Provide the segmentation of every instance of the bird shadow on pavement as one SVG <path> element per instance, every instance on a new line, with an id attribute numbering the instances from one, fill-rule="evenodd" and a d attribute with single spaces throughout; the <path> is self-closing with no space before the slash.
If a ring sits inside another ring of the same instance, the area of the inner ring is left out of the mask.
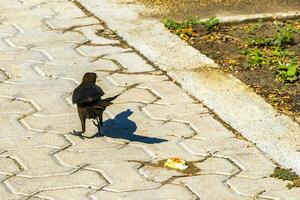
<path id="1" fill-rule="evenodd" d="M 105 121 L 104 121 L 100 134 L 99 132 L 92 136 L 91 138 L 98 137 L 107 136 L 105 137 L 116 138 L 125 139 L 131 141 L 144 143 L 151 144 L 166 142 L 168 140 L 152 137 L 150 137 L 142 136 L 134 134 L 137 129 L 137 126 L 135 122 L 129 119 L 129 116 L 133 114 L 132 110 L 127 110 L 122 112 L 116 115 L 114 119 L 109 119 Z"/>

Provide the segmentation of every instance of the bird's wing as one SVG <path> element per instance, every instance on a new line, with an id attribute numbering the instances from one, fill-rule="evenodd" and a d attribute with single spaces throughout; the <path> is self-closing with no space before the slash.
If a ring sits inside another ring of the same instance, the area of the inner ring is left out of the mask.
<path id="1" fill-rule="evenodd" d="M 74 91 L 72 96 L 72 100 L 73 104 L 83 103 L 87 103 L 92 102 L 96 100 L 101 98 L 104 94 L 103 90 L 98 86 L 97 85 L 93 85 L 88 87 L 83 85 L 79 85 Z"/>

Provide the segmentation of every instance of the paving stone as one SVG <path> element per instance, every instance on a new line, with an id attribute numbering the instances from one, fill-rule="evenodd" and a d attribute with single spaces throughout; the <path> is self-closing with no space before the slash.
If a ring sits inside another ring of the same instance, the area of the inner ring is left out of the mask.
<path id="1" fill-rule="evenodd" d="M 84 71 L 94 72 L 99 70 L 100 72 L 101 70 L 108 71 L 115 71 L 119 69 L 119 67 L 111 61 L 110 60 L 98 59 L 97 61 L 93 62 L 86 62 L 82 60 L 83 61 L 79 63 L 81 64 L 71 63 L 67 63 L 64 65 L 55 65 L 45 64 L 38 67 L 47 75 L 50 76 L 66 77 L 68 78 L 79 77 L 79 74 L 82 75 Z M 74 54 L 74 58 L 76 57 Z"/>
<path id="2" fill-rule="evenodd" d="M 195 161 L 203 159 L 203 157 L 199 156 L 192 155 L 183 150 L 183 148 L 178 144 L 180 140 L 178 141 L 177 142 L 175 138 L 169 137 L 170 138 L 165 138 L 169 140 L 167 141 L 166 141 L 161 144 L 160 143 L 148 144 L 134 143 L 133 145 L 144 149 L 150 155 L 157 160 L 161 160 L 166 159 L 173 157 L 177 157 L 183 159 L 187 161 Z"/>
<path id="3" fill-rule="evenodd" d="M 219 158 L 211 157 L 202 162 L 195 163 L 196 166 L 200 169 L 201 169 L 201 173 L 206 174 L 212 173 L 219 174 L 228 175 L 232 175 L 240 171 L 238 167 L 237 167 L 232 163 L 226 159 L 222 158 Z"/>
<path id="4" fill-rule="evenodd" d="M 129 52 L 131 53 L 124 53 L 113 55 L 109 55 L 105 57 L 116 60 L 126 69 L 126 71 L 130 73 L 135 72 L 144 72 L 153 71 L 155 70 L 151 65 L 147 64 L 145 60 L 141 57 L 135 53 Z"/>
<path id="5" fill-rule="evenodd" d="M 37 63 L 21 61 L 17 62 L 0 62 L 1 66 L 1 68 L 6 70 L 6 71 L 10 76 L 8 81 L 11 82 L 28 82 L 29 80 L 32 81 L 38 81 L 47 80 L 46 77 L 44 77 L 37 73 L 34 69 L 34 68 L 37 64 Z"/>
<path id="6" fill-rule="evenodd" d="M 0 130 L 0 138 L 9 138 L 22 137 L 26 136 L 26 133 L 24 128 L 18 121 L 18 119 L 19 115 L 15 114 L 8 114 L 6 115 L 0 115 L 0 123 L 5 125 L 6 126 L 2 126 Z"/>
<path id="7" fill-rule="evenodd" d="M 79 9 L 78 8 L 76 5 L 69 1 L 53 1 L 49 2 L 48 0 L 47 4 L 44 4 L 44 7 L 48 7 L 52 9 L 56 12 L 56 14 L 55 18 L 62 19 L 79 18 L 86 17 L 85 13 Z"/>
<path id="8" fill-rule="evenodd" d="M 239 151 L 244 148 L 245 148 L 250 144 L 245 141 L 239 139 L 233 138 L 222 138 L 220 139 L 212 139 L 206 140 L 192 139 L 188 139 L 180 143 L 182 143 L 182 144 L 186 149 L 187 150 L 194 155 L 204 155 L 209 156 L 207 155 L 213 154 L 220 151 L 233 149 L 234 150 Z"/>
<path id="9" fill-rule="evenodd" d="M 268 177 L 273 171 L 276 166 L 273 162 L 269 160 L 259 151 L 254 147 L 249 147 L 247 148 L 242 148 L 238 150 L 240 151 L 232 150 L 226 150 L 218 152 L 217 154 L 228 158 L 234 162 L 244 170 L 236 176 L 250 178 L 257 178 Z"/>
<path id="10" fill-rule="evenodd" d="M 265 192 L 261 195 L 260 195 L 261 197 L 281 200 L 298 200 L 300 195 L 300 188 L 293 188 L 289 190 L 286 189 L 282 190 L 269 190 Z"/>
<path id="11" fill-rule="evenodd" d="M 79 152 L 86 152 L 105 151 L 111 151 L 119 149 L 119 148 L 123 147 L 123 145 L 118 143 L 112 143 L 108 141 L 105 137 L 96 137 L 84 140 L 83 141 L 80 137 L 72 135 L 67 135 L 65 136 L 72 144 L 73 145 L 68 148 L 68 151 Z"/>
<path id="12" fill-rule="evenodd" d="M 63 199 L 82 200 L 89 200 L 88 196 L 90 195 L 88 194 L 94 191 L 92 189 L 84 188 L 62 188 L 64 189 L 55 190 L 43 191 L 38 194 L 39 197 L 44 198 L 58 199 L 59 200 Z"/>
<path id="13" fill-rule="evenodd" d="M 50 155 L 55 151 L 55 149 L 47 147 L 35 147 L 33 148 L 22 149 L 14 150 L 10 150 L 4 153 L 4 155 L 7 155 L 15 157 L 21 164 L 24 169 L 23 171 L 18 174 L 20 175 L 28 177 L 46 176 L 62 174 L 70 173 L 71 172 L 75 170 L 72 168 L 64 167 L 55 161 L 53 156 Z"/>
<path id="14" fill-rule="evenodd" d="M 116 123 L 115 125 L 111 126 L 104 127 L 104 131 L 105 135 L 114 137 L 115 136 L 132 141 L 146 143 L 151 143 L 151 141 L 155 143 L 160 141 L 160 137 L 172 136 L 187 137 L 193 136 L 196 133 L 187 125 L 182 123 L 174 122 L 166 122 L 154 120 L 148 117 L 145 113 L 140 110 L 143 104 L 137 103 L 122 103 L 118 104 L 115 104 L 108 108 L 108 111 L 113 114 L 112 120 L 106 122 Z M 118 132 L 125 132 L 122 134 L 118 134 Z"/>
<path id="15" fill-rule="evenodd" d="M 8 184 L 12 190 L 16 193 L 28 194 L 32 194 L 38 191 L 54 190 L 64 188 L 74 188 L 78 187 L 87 188 L 99 189 L 106 185 L 106 182 L 98 173 L 90 171 L 84 170 L 79 171 L 68 175 L 54 176 L 34 178 L 27 178 L 16 176 L 9 179 L 4 184 Z"/>
<path id="16" fill-rule="evenodd" d="M 222 182 L 228 178 L 227 176 L 217 175 L 202 175 L 200 176 L 183 178 L 179 178 L 175 180 L 175 183 L 179 184 L 183 184 L 190 188 L 200 199 L 207 200 L 253 200 L 253 198 L 249 197 L 244 197 L 239 195 L 235 193 L 226 186 L 227 185 Z"/>
<path id="17" fill-rule="evenodd" d="M 99 24 L 99 22 L 96 18 L 92 17 L 86 17 L 84 18 L 74 18 L 68 19 L 70 18 L 62 19 L 52 19 L 46 20 L 46 23 L 53 29 L 57 29 L 66 30 L 75 27 L 83 26 L 87 26 L 92 25 Z"/>
<path id="18" fill-rule="evenodd" d="M 288 188 L 286 186 L 288 182 L 289 181 L 283 181 L 279 179 L 268 177 L 270 178 L 256 179 L 248 179 L 242 178 L 234 177 L 228 181 L 228 183 L 233 190 L 241 194 L 246 195 L 253 196 L 253 197 L 264 191 L 270 192 L 271 191 L 282 191 L 286 190 L 287 192 Z"/>
<path id="19" fill-rule="evenodd" d="M 21 170 L 17 163 L 11 158 L 7 156 L 2 154 L 1 156 L 0 154 L 0 173 L 3 174 L 8 175 L 12 175 L 20 171 L 21 171 Z"/>
<path id="20" fill-rule="evenodd" d="M 76 109 L 72 106 L 67 104 L 65 98 L 71 94 L 69 93 L 57 91 L 47 91 L 43 92 L 40 91 L 33 93 L 27 93 L 23 95 L 28 99 L 29 99 L 33 100 L 38 106 L 42 110 L 38 111 L 38 115 L 60 115 L 60 114 L 64 115 L 77 113 Z M 55 107 L 51 106 L 55 104 Z"/>
<path id="21" fill-rule="evenodd" d="M 76 112 L 75 114 L 65 115 L 54 115 L 50 116 L 44 115 L 31 115 L 21 120 L 22 124 L 27 128 L 30 130 L 32 130 L 40 132 L 48 132 L 61 134 L 65 134 L 74 130 L 81 130 L 80 121 L 78 117 Z M 87 132 L 91 132 L 95 133 L 96 129 L 96 127 L 92 129 L 94 125 L 92 127 L 90 123 L 87 123 Z"/>
<path id="22" fill-rule="evenodd" d="M 152 190 L 142 190 L 133 192 L 129 192 L 115 193 L 107 191 L 99 191 L 94 194 L 91 196 L 93 200 L 107 200 L 114 199 L 123 200 L 127 199 L 134 200 L 141 200 L 139 199 L 147 200 L 162 199 L 183 200 L 193 200 L 197 199 L 195 195 L 194 195 L 185 188 L 181 186 L 177 185 L 167 184 L 169 185 L 165 185 L 158 189 Z"/>
<path id="23" fill-rule="evenodd" d="M 181 105 L 183 104 L 171 105 L 163 105 L 151 104 L 146 106 L 143 109 L 150 117 L 154 119 L 167 120 L 176 120 L 181 119 L 182 116 L 190 115 L 194 117 L 197 114 L 208 112 L 209 111 L 200 104 L 187 104 Z"/>
<path id="24" fill-rule="evenodd" d="M 39 147 L 49 147 L 59 149 L 69 144 L 60 136 L 55 134 L 43 133 L 36 133 L 25 130 L 22 132 L 27 133 L 22 136 L 13 138 L 0 138 L 0 151 L 9 150 L 13 150 L 26 148 Z"/>
<path id="25" fill-rule="evenodd" d="M 178 117 L 178 119 L 184 121 L 189 122 L 193 129 L 197 131 L 198 134 L 193 137 L 196 139 L 212 139 L 225 138 L 234 137 L 233 133 L 226 128 L 225 128 L 223 124 L 222 124 L 211 116 L 210 114 L 197 114 L 193 115 L 189 115 L 183 116 Z"/>
<path id="26" fill-rule="evenodd" d="M 102 57 L 108 55 L 121 53 L 132 50 L 130 49 L 125 49 L 120 47 L 114 46 L 95 46 L 83 45 L 75 49 L 83 56 L 88 57 Z"/>
<path id="27" fill-rule="evenodd" d="M 0 54 L 0 59 L 3 61 L 27 61 L 40 62 L 44 62 L 48 61 L 47 57 L 45 57 L 45 55 L 40 52 L 31 50 L 22 50 L 18 51 L 4 52 Z"/>
<path id="28" fill-rule="evenodd" d="M 140 88 L 145 88 L 150 90 L 156 95 L 162 98 L 155 103 L 160 104 L 168 105 L 175 104 L 190 103 L 194 103 L 192 99 L 182 90 L 180 88 L 170 81 L 161 81 L 163 82 L 148 83 L 144 83 L 138 86 Z"/>
<path id="29" fill-rule="evenodd" d="M 69 92 L 73 91 L 76 86 L 75 82 L 67 80 L 59 79 L 50 79 L 46 81 L 41 81 L 35 82 L 37 81 L 29 82 L 17 82 L 13 84 L 6 83 L 2 83 L 0 86 L 0 96 L 9 96 L 14 97 L 12 96 L 22 97 L 26 97 L 26 93 L 30 94 L 30 93 L 42 91 L 42 92 L 49 91 L 65 92 Z M 14 88 L 13 90 L 11 89 Z"/>
<path id="30" fill-rule="evenodd" d="M 130 162 L 122 162 L 118 163 L 108 163 L 94 164 L 88 167 L 97 170 L 99 170 L 102 174 L 110 183 L 110 184 L 105 187 L 104 190 L 107 191 L 120 192 L 124 192 L 140 190 L 148 190 L 157 188 L 161 185 L 159 183 L 155 183 L 147 180 L 139 174 L 138 167 L 141 165 L 136 163 Z"/>
<path id="31" fill-rule="evenodd" d="M 36 33 L 32 33 L 19 35 L 8 39 L 17 47 L 28 47 L 36 45 L 40 45 L 46 43 L 46 44 L 54 42 L 62 42 L 69 43 L 80 44 L 86 41 L 86 38 L 81 35 L 81 34 L 74 32 L 66 32 L 62 34 L 58 32 L 34 32 Z"/>
<path id="32" fill-rule="evenodd" d="M 122 95 L 117 98 L 117 99 L 113 102 L 118 103 L 135 102 L 144 103 L 146 104 L 154 102 L 156 99 L 156 97 L 152 95 L 149 91 L 143 89 L 133 88 L 123 93 L 122 94 Z"/>
<path id="33" fill-rule="evenodd" d="M 93 25 L 95 26 L 80 27 L 73 30 L 80 31 L 85 37 L 89 39 L 91 44 L 99 44 L 104 45 L 115 44 L 119 44 L 121 43 L 117 40 L 105 38 L 100 36 L 95 33 L 100 30 L 104 30 L 104 27 L 101 25 Z"/>
<path id="34" fill-rule="evenodd" d="M 131 74 L 127 74 L 113 73 L 109 78 L 113 80 L 113 83 L 118 86 L 131 86 L 137 84 L 143 83 L 160 82 L 168 79 L 169 78 L 163 75 L 155 75 L 139 74 L 135 74 L 129 75 Z"/>
<path id="35" fill-rule="evenodd" d="M 9 10 L 15 10 L 22 9 L 23 7 L 23 6 L 19 1 L 15 0 L 9 1 L 9 2 L 5 0 L 0 0 L 1 8 L 0 10 L 2 11 Z"/>
<path id="36" fill-rule="evenodd" d="M 44 23 L 42 18 L 32 15 L 33 16 L 23 15 L 16 15 L 15 12 L 14 12 L 9 15 L 6 15 L 7 23 L 14 24 L 15 27 L 17 27 L 19 32 L 22 33 L 28 33 L 26 34 L 40 32 L 45 31 L 45 32 L 49 31 L 49 27 Z M 23 19 L 26 17 L 26 20 Z"/>
<path id="37" fill-rule="evenodd" d="M 11 193 L 7 188 L 3 187 L 2 183 L 0 186 L 0 193 L 1 199 L 6 200 L 18 200 L 22 197 L 21 196 L 14 194 Z M 1 5 L 1 1 L 0 3 Z"/>
<path id="38" fill-rule="evenodd" d="M 10 24 L 0 24 L 0 36 L 11 36 L 16 34 L 20 32 L 12 25 Z"/>
<path id="39" fill-rule="evenodd" d="M 75 166 L 83 164 L 94 164 L 101 163 L 126 161 L 130 160 L 149 161 L 150 157 L 141 149 L 136 147 L 129 146 L 128 146 L 115 150 L 109 150 L 89 152 L 79 152 L 63 151 L 58 153 L 57 156 L 65 165 Z"/>
<path id="40" fill-rule="evenodd" d="M 32 113 L 36 111 L 36 109 L 28 103 L 23 101 L 18 100 L 6 99 L 2 99 L 6 101 L 0 104 L 0 115 L 13 114 L 27 114 Z M 1 98 L 0 96 L 0 100 L 2 100 Z"/>
<path id="41" fill-rule="evenodd" d="M 174 170 L 170 170 L 166 168 L 158 167 L 156 167 L 147 165 L 139 169 L 140 173 L 146 178 L 153 181 L 161 183 L 171 179 L 172 177 L 181 176 L 182 176 L 182 173 L 179 172 Z"/>

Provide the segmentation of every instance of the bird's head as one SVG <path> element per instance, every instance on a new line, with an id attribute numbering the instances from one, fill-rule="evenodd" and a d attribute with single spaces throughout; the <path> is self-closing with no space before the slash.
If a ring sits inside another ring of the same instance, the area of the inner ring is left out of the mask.
<path id="1" fill-rule="evenodd" d="M 82 79 L 82 83 L 87 84 L 94 84 L 96 83 L 97 75 L 97 74 L 92 72 L 89 72 L 85 73 Z"/>

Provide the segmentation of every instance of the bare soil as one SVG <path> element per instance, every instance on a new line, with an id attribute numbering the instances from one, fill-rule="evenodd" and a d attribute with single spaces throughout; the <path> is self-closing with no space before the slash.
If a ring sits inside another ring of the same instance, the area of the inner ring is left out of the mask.
<path id="1" fill-rule="evenodd" d="M 300 0 L 135 0 L 142 3 L 152 9 L 151 15 L 161 18 L 186 19 L 190 17 L 201 18 L 206 18 L 210 16 L 221 15 L 251 14 L 256 13 L 266 13 L 291 11 L 300 10 Z"/>
<path id="2" fill-rule="evenodd" d="M 289 83 L 283 84 L 283 82 L 276 79 L 276 67 L 267 65 L 252 67 L 254 66 L 248 67 L 248 57 L 241 52 L 246 48 L 246 44 L 249 38 L 268 38 L 273 36 L 276 34 L 277 30 L 274 22 L 262 22 L 258 28 L 249 32 L 255 24 L 253 23 L 234 25 L 219 25 L 214 31 L 208 31 L 201 25 L 196 25 L 194 28 L 195 34 L 187 40 L 192 46 L 198 49 L 202 53 L 216 61 L 224 71 L 232 74 L 251 87 L 268 102 L 281 112 L 282 112 L 291 116 L 299 122 L 300 122 L 300 82 L 299 80 L 294 83 Z M 298 61 L 300 60 L 300 34 L 294 34 L 294 43 L 285 47 L 285 49 L 294 52 Z M 293 20 L 286 23 L 291 24 L 299 30 L 300 28 L 300 22 Z"/>

